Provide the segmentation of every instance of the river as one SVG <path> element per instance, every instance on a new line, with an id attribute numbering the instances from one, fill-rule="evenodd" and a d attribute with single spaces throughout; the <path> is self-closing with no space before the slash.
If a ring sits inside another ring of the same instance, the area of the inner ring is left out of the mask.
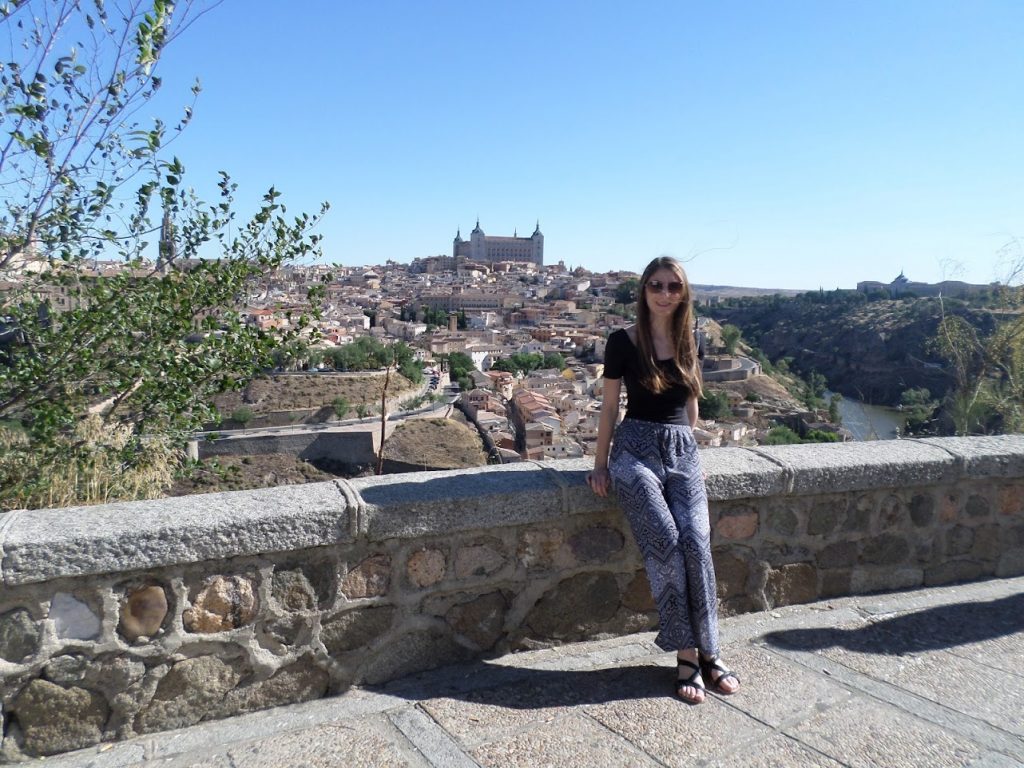
<path id="1" fill-rule="evenodd" d="M 902 413 L 894 408 L 870 405 L 854 399 L 844 396 L 840 403 L 839 410 L 843 426 L 853 434 L 855 440 L 876 440 L 895 439 L 903 431 L 904 417 Z M 824 398 L 827 403 L 833 393 L 825 390 Z"/>

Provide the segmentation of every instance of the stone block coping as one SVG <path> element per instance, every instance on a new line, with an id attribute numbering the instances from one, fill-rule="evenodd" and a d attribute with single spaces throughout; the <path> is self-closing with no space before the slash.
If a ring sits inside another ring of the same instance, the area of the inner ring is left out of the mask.
<path id="1" fill-rule="evenodd" d="M 593 465 L 590 459 L 547 462 L 535 462 L 451 471 L 409 473 L 274 488 L 50 510 L 18 510 L 0 515 L 0 584 L 11 586 L 68 577 L 142 570 L 179 564 L 384 539 L 443 535 L 456 531 L 481 530 L 554 520 L 566 515 L 615 512 L 615 498 L 599 499 L 585 485 L 585 474 Z M 1024 436 L 1002 436 L 702 450 L 711 501 L 927 485 L 970 479 L 1024 477 Z"/>

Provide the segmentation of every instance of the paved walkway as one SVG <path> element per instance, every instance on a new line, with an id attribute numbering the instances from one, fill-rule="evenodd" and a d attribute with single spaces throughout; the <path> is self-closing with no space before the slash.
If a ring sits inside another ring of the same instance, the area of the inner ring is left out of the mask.
<path id="1" fill-rule="evenodd" d="M 672 656 L 656 650 L 649 633 L 511 655 L 496 660 L 446 668 L 397 681 L 379 690 L 354 689 L 339 697 L 218 721 L 44 760 L 46 766 L 268 768 L 344 766 L 545 766 L 594 768 L 664 766 L 893 766 L 1005 768 L 1024 764 L 1024 577 L 884 595 L 842 599 L 725 619 L 721 625 L 727 660 L 742 674 L 745 689 L 731 697 L 711 696 L 702 706 L 687 706 L 672 699 Z"/>

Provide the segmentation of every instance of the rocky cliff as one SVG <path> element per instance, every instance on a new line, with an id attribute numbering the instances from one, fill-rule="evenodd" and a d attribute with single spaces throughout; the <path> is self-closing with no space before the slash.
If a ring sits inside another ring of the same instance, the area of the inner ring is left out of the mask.
<path id="1" fill-rule="evenodd" d="M 929 350 L 928 341 L 934 336 L 943 311 L 962 316 L 984 334 L 991 332 L 994 323 L 990 313 L 929 298 L 867 302 L 851 297 L 846 301 L 828 301 L 826 293 L 820 302 L 807 297 L 770 300 L 737 307 L 715 308 L 714 315 L 719 322 L 731 323 L 742 329 L 744 338 L 757 347 L 772 361 L 791 356 L 793 368 L 805 374 L 813 370 L 823 374 L 834 391 L 875 404 L 897 404 L 902 392 L 912 387 L 926 387 L 935 395 L 943 395 L 953 382 L 942 361 Z"/>

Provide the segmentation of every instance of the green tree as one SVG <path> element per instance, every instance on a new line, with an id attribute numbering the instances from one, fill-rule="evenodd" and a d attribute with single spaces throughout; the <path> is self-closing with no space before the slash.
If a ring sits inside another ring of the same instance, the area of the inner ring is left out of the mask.
<path id="1" fill-rule="evenodd" d="M 803 400 L 807 408 L 812 409 L 820 407 L 823 402 L 823 397 L 827 384 L 825 377 L 817 371 L 812 371 L 806 376 Z"/>
<path id="2" fill-rule="evenodd" d="M 777 426 L 770 429 L 765 440 L 765 445 L 774 445 L 797 444 L 802 442 L 798 434 L 791 429 L 785 426 Z"/>
<path id="3" fill-rule="evenodd" d="M 470 357 L 464 353 L 458 352 L 454 352 L 447 355 L 450 379 L 459 383 L 463 391 L 469 391 L 472 387 L 472 383 L 469 377 L 469 373 L 477 368 Z"/>
<path id="4" fill-rule="evenodd" d="M 721 327 L 721 334 L 724 347 L 727 354 L 731 355 L 735 355 L 741 336 L 741 331 L 737 326 L 730 324 L 726 324 Z"/>
<path id="5" fill-rule="evenodd" d="M 516 353 L 507 358 L 500 359 L 492 365 L 492 369 L 515 374 L 519 373 L 524 375 L 543 367 L 563 370 L 566 365 L 564 357 L 558 353 L 551 353 L 544 355 L 537 353 Z"/>
<path id="6" fill-rule="evenodd" d="M 989 385 L 986 389 L 988 403 L 998 417 L 997 430 L 1003 433 L 1019 433 L 1024 431 L 1024 316 L 1018 313 L 1014 319 L 1001 323 L 986 340 L 985 355 L 988 366 Z"/>
<path id="7" fill-rule="evenodd" d="M 254 412 L 249 406 L 240 406 L 231 413 L 231 420 L 241 425 L 244 430 L 254 417 Z"/>
<path id="8" fill-rule="evenodd" d="M 837 433 L 826 430 L 811 429 L 800 442 L 807 443 L 838 442 L 840 438 Z"/>
<path id="9" fill-rule="evenodd" d="M 272 365 L 271 351 L 306 331 L 310 317 L 294 317 L 287 331 L 266 333 L 244 321 L 248 298 L 265 294 L 268 275 L 285 263 L 318 255 L 319 237 L 309 233 L 318 218 L 303 214 L 286 218 L 279 191 L 271 188 L 248 223 L 234 220 L 235 185 L 221 173 L 218 200 L 207 205 L 184 183 L 184 163 L 161 150 L 192 116 L 190 107 L 170 130 L 160 119 L 145 127 L 133 116 L 143 114 L 161 82 L 156 69 L 167 47 L 197 16 L 189 2 L 131 0 L 108 12 L 105 4 L 33 0 L 0 6 L 9 59 L 0 63 L 4 140 L 0 147 L 0 269 L 14 270 L 21 282 L 1 299 L 3 314 L 24 342 L 7 350 L 0 372 L 0 423 L 13 424 L 24 438 L 0 455 L 0 508 L 73 503 L 91 496 L 73 483 L 55 495 L 51 478 L 96 466 L 101 454 L 110 471 L 128 473 L 151 462 L 152 451 L 177 450 L 193 430 L 216 418 L 212 396 L 241 386 L 257 372 Z M 119 498 L 159 494 L 161 483 L 112 484 Z M 94 260 L 119 260 L 126 266 L 115 277 L 102 276 L 90 267 Z M 156 268 L 146 258 L 162 222 L 164 233 Z M 89 414 L 100 422 L 87 441 L 79 430 Z M 43 269 L 30 275 L 18 268 L 27 259 L 37 259 Z M 64 298 L 68 311 L 57 312 L 51 298 Z"/>
<path id="10" fill-rule="evenodd" d="M 499 371 L 514 374 L 519 370 L 513 361 L 509 358 L 502 358 L 492 363 L 491 370 Z"/>
<path id="11" fill-rule="evenodd" d="M 429 326 L 447 328 L 448 321 L 446 312 L 440 308 L 431 309 L 425 305 L 421 306 L 422 321 Z"/>
<path id="12" fill-rule="evenodd" d="M 325 361 L 325 354 L 323 349 L 319 348 L 309 348 L 305 356 L 305 366 L 307 370 L 319 369 Z"/>
<path id="13" fill-rule="evenodd" d="M 353 371 L 368 371 L 379 370 L 390 365 L 396 365 L 403 376 L 415 384 L 419 384 L 423 382 L 422 366 L 416 358 L 413 349 L 403 342 L 387 345 L 370 336 L 364 336 L 351 343 L 331 348 L 325 352 L 325 356 L 336 370 L 348 372 Z"/>
<path id="14" fill-rule="evenodd" d="M 987 366 L 985 344 L 974 327 L 959 315 L 944 315 L 932 340 L 930 349 L 946 360 L 948 370 L 953 379 L 953 385 L 944 402 L 944 410 L 952 421 L 954 430 L 957 435 L 984 433 L 991 415 L 986 396 L 987 382 Z"/>
<path id="15" fill-rule="evenodd" d="M 566 365 L 564 357 L 559 353 L 548 353 L 543 356 L 543 361 L 541 367 L 558 369 L 560 371 L 565 369 Z"/>
<path id="16" fill-rule="evenodd" d="M 901 395 L 900 401 L 905 419 L 905 429 L 908 434 L 924 434 L 934 431 L 933 418 L 940 401 L 933 399 L 930 392 L 927 388 L 920 387 L 906 390 Z"/>
<path id="17" fill-rule="evenodd" d="M 839 425 L 842 421 L 840 410 L 840 405 L 843 399 L 842 394 L 835 393 L 831 395 L 829 402 L 829 420 L 831 423 Z"/>
<path id="18" fill-rule="evenodd" d="M 524 374 L 529 373 L 541 367 L 544 361 L 543 355 L 539 353 L 519 353 L 513 355 L 512 359 L 519 367 Z"/>
<path id="19" fill-rule="evenodd" d="M 972 314 L 963 311 L 962 303 L 939 299 L 941 318 L 928 350 L 943 359 L 953 384 L 942 405 L 943 418 L 951 421 L 956 434 L 1024 432 L 1024 314 L 1019 310 L 1024 303 L 1024 244 L 1014 236 L 998 251 L 1000 266 L 1004 268 L 1005 279 L 989 293 L 989 305 L 993 311 L 986 313 L 993 322 L 991 329 L 983 332 L 983 326 L 973 321 Z"/>
<path id="20" fill-rule="evenodd" d="M 351 404 L 344 396 L 338 396 L 332 400 L 332 409 L 335 415 L 339 419 L 343 419 L 351 409 Z"/>
<path id="21" fill-rule="evenodd" d="M 762 370 L 765 374 L 770 374 L 774 372 L 775 367 L 764 353 L 759 349 L 755 347 L 751 347 L 751 356 L 761 364 Z"/>
<path id="22" fill-rule="evenodd" d="M 629 278 L 618 285 L 615 294 L 615 301 L 619 304 L 630 304 L 637 301 L 637 294 L 639 287 L 639 280 L 635 278 Z"/>
<path id="23" fill-rule="evenodd" d="M 728 396 L 725 392 L 714 390 L 705 390 L 698 402 L 698 409 L 700 418 L 706 420 L 714 420 L 728 417 L 731 413 Z"/>

